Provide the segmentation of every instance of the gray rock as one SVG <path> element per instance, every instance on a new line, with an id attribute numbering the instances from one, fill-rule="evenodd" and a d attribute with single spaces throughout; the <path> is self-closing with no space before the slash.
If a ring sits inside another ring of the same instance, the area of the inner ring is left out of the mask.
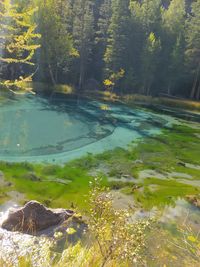
<path id="1" fill-rule="evenodd" d="M 29 234 L 37 234 L 39 231 L 47 229 L 50 227 L 55 226 L 65 221 L 69 218 L 74 214 L 74 212 L 70 210 L 60 209 L 49 209 L 47 208 L 43 205 L 36 201 L 29 201 L 24 207 L 16 209 L 11 210 L 8 215 L 7 219 L 2 223 L 1 227 L 9 231 L 16 231 Z"/>
<path id="2" fill-rule="evenodd" d="M 41 181 L 41 178 L 37 176 L 34 172 L 29 172 L 31 173 L 26 174 L 24 177 L 29 180 L 36 182 Z"/>
<path id="3" fill-rule="evenodd" d="M 138 159 L 133 162 L 135 164 L 143 164 L 144 162 L 142 160 Z"/>
<path id="4" fill-rule="evenodd" d="M 200 195 L 190 195 L 186 196 L 186 198 L 188 201 L 188 202 L 197 207 L 200 208 Z"/>

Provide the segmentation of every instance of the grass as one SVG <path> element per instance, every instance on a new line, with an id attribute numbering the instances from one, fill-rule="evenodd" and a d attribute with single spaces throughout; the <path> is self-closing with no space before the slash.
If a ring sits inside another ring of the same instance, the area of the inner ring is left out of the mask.
<path id="1" fill-rule="evenodd" d="M 110 102 L 110 101 L 117 102 L 123 102 L 129 105 L 139 104 L 162 105 L 173 108 L 188 109 L 186 110 L 196 111 L 200 111 L 200 102 L 188 99 L 176 99 L 165 97 L 156 97 L 148 96 L 140 94 L 135 94 L 119 95 L 116 93 L 112 93 L 108 91 L 102 91 L 96 90 L 90 91 L 92 90 L 86 90 L 84 95 L 91 97 L 93 100 L 94 98 L 98 99 Z"/>
<path id="2" fill-rule="evenodd" d="M 177 108 L 190 110 L 195 111 L 200 111 L 200 102 L 186 99 L 175 99 L 164 97 L 156 97 L 148 96 L 137 94 L 133 94 L 131 95 L 127 95 L 123 96 L 123 100 L 127 103 L 130 104 L 139 103 L 143 103 L 159 105 L 163 105 L 174 108 L 174 107 Z"/>

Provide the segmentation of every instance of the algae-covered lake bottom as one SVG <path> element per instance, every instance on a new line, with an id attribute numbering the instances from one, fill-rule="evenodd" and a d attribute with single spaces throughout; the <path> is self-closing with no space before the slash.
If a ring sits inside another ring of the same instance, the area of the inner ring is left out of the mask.
<path id="1" fill-rule="evenodd" d="M 123 148 L 132 142 L 144 137 L 160 133 L 163 127 L 168 127 L 173 124 L 174 119 L 172 117 L 156 113 L 139 108 L 130 109 L 126 105 L 118 104 L 111 104 L 107 105 L 102 102 L 92 100 L 63 97 L 63 94 L 51 97 L 29 96 L 18 96 L 6 98 L 4 102 L 0 105 L 0 159 L 4 161 L 15 162 L 34 162 L 55 163 L 60 164 L 87 155 L 87 153 L 101 153 L 119 147 Z"/>
<path id="2" fill-rule="evenodd" d="M 22 205 L 26 200 L 35 199 L 50 207 L 62 207 L 66 208 L 75 207 L 83 212 L 88 210 L 88 193 L 90 189 L 89 182 L 100 176 L 102 185 L 108 187 L 112 190 L 115 204 L 117 208 L 126 208 L 130 206 L 135 209 L 134 217 L 139 218 L 153 216 L 157 217 L 158 226 L 152 231 L 147 252 L 149 266 L 189 266 L 199 266 L 197 256 L 194 252 L 193 245 L 200 246 L 197 234 L 200 228 L 200 209 L 187 202 L 187 195 L 200 195 L 200 124 L 195 114 L 195 121 L 188 121 L 173 116 L 167 115 L 165 111 L 154 111 L 137 107 L 130 107 L 84 100 L 78 102 L 71 99 L 66 104 L 66 100 L 41 98 L 31 97 L 3 101 L 0 111 L 0 123 L 4 126 L 0 128 L 0 140 L 1 144 L 0 157 L 0 200 L 2 213 L 10 206 L 17 204 Z M 188 240 L 191 246 L 187 252 L 178 248 L 177 240 L 182 239 L 179 229 L 182 225 L 192 241 Z M 1 248 L 6 244 L 0 241 Z"/>

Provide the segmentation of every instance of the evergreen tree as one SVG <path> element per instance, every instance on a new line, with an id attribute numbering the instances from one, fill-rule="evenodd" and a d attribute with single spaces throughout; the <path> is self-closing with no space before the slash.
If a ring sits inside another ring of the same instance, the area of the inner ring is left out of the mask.
<path id="1" fill-rule="evenodd" d="M 199 0 L 34 0 L 0 0 L 0 42 L 1 78 L 7 80 L 7 85 L 22 84 L 24 80 L 31 80 L 31 73 L 37 68 L 31 67 L 34 61 L 40 68 L 34 78 L 40 81 L 55 83 L 71 83 L 81 90 L 87 81 L 94 78 L 99 82 L 106 81 L 112 85 L 112 89 L 116 88 L 120 91 L 134 93 L 157 94 L 161 93 L 176 94 L 200 99 L 200 4 Z M 38 7 L 40 11 L 36 13 L 34 7 Z M 40 35 L 42 36 L 38 45 L 37 40 Z"/>
<path id="2" fill-rule="evenodd" d="M 153 32 L 157 35 L 160 29 L 161 13 L 161 0 L 145 0 L 141 1 L 131 0 L 130 5 L 131 12 L 134 20 L 138 24 L 139 24 L 142 31 L 147 37 L 152 32 Z"/>
<path id="3" fill-rule="evenodd" d="M 107 46 L 104 58 L 106 65 L 106 72 L 109 76 L 112 72 L 118 72 L 121 68 L 125 70 L 126 72 L 127 68 L 128 53 L 129 41 L 129 21 L 130 17 L 129 10 L 129 0 L 112 0 L 112 15 L 109 28 L 108 31 L 109 34 L 107 42 Z"/>
<path id="4" fill-rule="evenodd" d="M 101 81 L 103 78 L 103 74 L 102 72 L 104 68 L 104 55 L 106 50 L 108 38 L 109 37 L 108 30 L 109 28 L 112 11 L 111 10 L 111 0 L 103 0 L 99 8 L 96 31 L 95 36 L 96 36 L 95 41 L 96 48 L 94 53 L 95 69 L 97 73 L 96 75 Z"/>
<path id="5" fill-rule="evenodd" d="M 155 34 L 152 32 L 151 32 L 147 39 L 146 44 L 143 51 L 142 66 L 143 66 L 142 70 L 143 86 L 142 91 L 148 95 L 150 94 L 151 87 L 153 82 L 156 77 L 157 64 L 161 47 L 160 40 L 156 38 Z"/>
<path id="6" fill-rule="evenodd" d="M 200 0 L 196 0 L 192 5 L 192 10 L 191 14 L 188 19 L 187 23 L 186 34 L 186 39 L 187 45 L 185 55 L 186 55 L 186 59 L 187 69 L 191 74 L 193 78 L 190 95 L 191 99 L 192 98 L 200 99 Z"/>
<path id="7" fill-rule="evenodd" d="M 165 81 L 167 93 L 169 94 L 172 93 L 175 88 L 182 78 L 184 70 L 184 61 L 185 39 L 185 21 L 186 15 L 185 4 L 185 0 L 172 0 L 167 10 L 163 11 L 163 34 L 162 38 L 163 52 L 162 62 L 165 61 L 166 63 L 164 69 L 163 77 L 166 77 Z"/>
<path id="8" fill-rule="evenodd" d="M 133 0 L 130 2 L 131 18 L 131 32 L 130 39 L 131 37 L 130 55 L 129 57 L 131 61 L 130 66 L 134 73 L 131 78 L 130 82 L 133 83 L 134 80 L 135 86 L 140 89 L 136 90 L 143 93 L 150 87 L 146 84 L 152 84 L 155 79 L 151 78 L 152 82 L 145 82 L 146 78 L 149 80 L 146 76 L 148 71 L 149 65 L 154 64 L 158 64 L 159 60 L 158 58 L 150 63 L 150 59 L 154 59 L 150 46 L 152 45 L 150 41 L 150 36 L 154 36 L 156 39 L 156 45 L 158 40 L 159 44 L 160 42 L 159 38 L 161 29 L 161 15 L 162 11 L 161 6 L 161 0 L 147 0 L 139 1 Z M 154 73 L 157 79 L 156 71 L 151 71 L 150 77 Z M 157 66 L 152 66 L 153 68 L 157 69 Z M 147 55 L 147 59 L 145 59 L 145 55 Z M 129 86 L 131 89 L 131 84 Z"/>
<path id="9" fill-rule="evenodd" d="M 93 4 L 91 0 L 75 0 L 73 11 L 74 12 L 73 31 L 73 37 L 75 46 L 79 53 L 79 58 L 80 59 L 75 61 L 76 66 L 75 70 L 78 75 L 78 86 L 80 90 L 82 88 L 85 81 L 88 64 L 88 63 L 90 59 L 92 50 L 92 46 L 94 42 L 94 21 L 93 8 Z M 78 61 L 79 68 L 77 70 L 77 61 Z"/>

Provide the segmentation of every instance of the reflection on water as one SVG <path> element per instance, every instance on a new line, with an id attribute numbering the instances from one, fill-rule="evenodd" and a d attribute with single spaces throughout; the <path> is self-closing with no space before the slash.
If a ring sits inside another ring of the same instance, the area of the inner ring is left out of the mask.
<path id="1" fill-rule="evenodd" d="M 131 140 L 157 132 L 169 123 L 169 119 L 149 112 L 138 109 L 132 110 L 122 105 L 110 105 L 109 110 L 101 109 L 102 103 L 94 101 L 79 100 L 79 103 L 72 99 L 50 99 L 33 96 L 31 97 L 19 96 L 0 103 L 0 158 L 7 157 L 20 156 L 24 157 L 57 154 L 81 148 L 85 146 L 105 139 L 113 134 L 116 130 L 120 130 L 121 135 L 117 136 L 115 140 L 109 142 L 108 150 L 117 146 L 117 140 L 121 140 L 126 139 L 126 132 Z M 104 146 L 108 145 L 105 142 Z"/>

